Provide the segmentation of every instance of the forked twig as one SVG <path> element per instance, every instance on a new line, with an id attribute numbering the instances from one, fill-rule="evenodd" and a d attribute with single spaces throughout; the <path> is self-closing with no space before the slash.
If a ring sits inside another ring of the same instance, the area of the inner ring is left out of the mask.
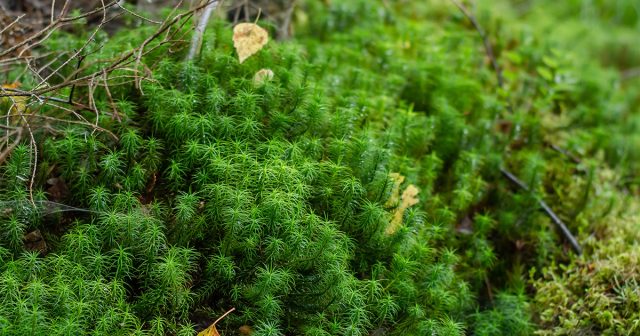
<path id="1" fill-rule="evenodd" d="M 15 87 L 0 87 L 0 99 L 9 99 L 12 103 L 5 116 L 7 123 L 0 127 L 6 134 L 0 141 L 3 145 L 0 155 L 1 164 L 28 133 L 33 157 L 31 158 L 33 167 L 29 184 L 30 200 L 34 203 L 33 191 L 38 160 L 38 150 L 34 131 L 44 130 L 48 131 L 52 130 L 48 123 L 52 122 L 74 124 L 89 127 L 94 131 L 104 132 L 117 141 L 118 137 L 112 132 L 99 126 L 100 114 L 95 94 L 97 90 L 104 90 L 109 104 L 113 110 L 113 119 L 120 119 L 110 86 L 131 83 L 141 90 L 141 80 L 149 80 L 146 75 L 151 72 L 142 62 L 142 57 L 162 46 L 170 48 L 180 43 L 185 44 L 180 35 L 186 33 L 184 26 L 196 11 L 204 10 L 207 14 L 199 28 L 202 32 L 212 11 L 220 1 L 208 0 L 202 1 L 197 7 L 183 13 L 177 13 L 182 1 L 178 3 L 164 21 L 158 22 L 145 18 L 121 5 L 120 0 L 100 0 L 98 8 L 73 16 L 67 16 L 72 0 L 65 0 L 61 12 L 55 13 L 55 1 L 52 1 L 51 15 L 45 27 L 27 37 L 20 42 L 0 52 L 0 66 L 24 64 L 24 74 L 30 72 L 38 82 L 31 90 L 22 90 Z M 111 19 L 127 13 L 145 21 L 160 25 L 155 32 L 146 38 L 141 44 L 118 56 L 110 59 L 97 59 L 90 62 L 84 62 L 90 53 L 86 51 L 96 35 Z M 36 57 L 31 55 L 31 51 L 44 42 L 58 29 L 93 15 L 101 15 L 101 20 L 91 32 L 80 48 L 70 53 L 64 53 L 64 60 L 52 69 L 49 68 L 61 58 L 54 54 L 39 70 L 31 65 Z M 86 87 L 86 99 L 82 97 L 81 102 L 74 101 L 76 87 Z M 46 106 L 50 106 L 63 113 L 54 116 L 38 111 Z M 70 74 L 61 75 L 61 70 L 77 60 L 77 65 Z M 95 115 L 95 121 L 90 123 L 80 111 L 89 111 Z M 24 16 L 23 14 L 7 26 L 0 29 L 3 33 L 19 22 Z M 107 10 L 113 6 L 123 10 L 115 15 L 107 14 Z M 110 75 L 119 70 L 132 72 L 132 75 Z M 48 81 L 55 76 L 61 79 L 55 84 L 51 85 Z M 40 76 L 44 69 L 51 69 L 46 75 Z M 61 90 L 70 90 L 62 97 Z"/>
<path id="2" fill-rule="evenodd" d="M 57 19 L 39 31 L 25 39 L 21 42 L 15 45 L 0 53 L 0 58 L 9 54 L 35 41 L 37 41 L 33 43 L 38 43 L 45 39 L 54 31 L 61 26 L 67 24 L 74 22 L 82 18 L 87 17 L 100 12 L 109 8 L 115 5 L 118 1 L 112 1 L 104 6 L 74 17 L 66 17 L 62 16 Z M 45 38 L 38 40 L 42 35 L 45 35 Z M 66 1 L 65 6 L 70 2 Z"/>

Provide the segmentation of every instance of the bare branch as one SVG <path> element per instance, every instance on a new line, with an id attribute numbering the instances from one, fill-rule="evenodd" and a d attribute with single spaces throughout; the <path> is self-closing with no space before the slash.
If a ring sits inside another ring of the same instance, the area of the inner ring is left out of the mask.
<path id="1" fill-rule="evenodd" d="M 1 35 L 10 28 L 14 25 L 26 15 L 27 14 L 22 14 L 13 21 L 8 25 L 1 30 L 0 31 L 0 35 Z"/>
<path id="2" fill-rule="evenodd" d="M 212 1 L 204 8 L 203 13 L 200 17 L 192 37 L 190 49 L 188 54 L 186 58 L 187 61 L 192 61 L 199 53 L 202 45 L 203 35 L 211 15 L 211 14 L 216 8 L 218 4 L 218 1 Z"/>
<path id="3" fill-rule="evenodd" d="M 134 16 L 144 21 L 155 24 L 162 24 L 162 22 L 153 20 L 152 19 L 146 18 L 128 9 L 119 2 L 117 2 L 117 6 L 121 9 Z"/>
<path id="4" fill-rule="evenodd" d="M 487 35 L 479 23 L 476 18 L 467 8 L 464 4 L 457 0 L 451 0 L 460 10 L 465 16 L 472 24 L 482 39 L 486 53 L 489 59 L 496 74 L 498 82 L 499 87 L 503 88 L 504 84 L 504 80 L 501 67 L 499 65 L 495 56 L 492 45 Z"/>

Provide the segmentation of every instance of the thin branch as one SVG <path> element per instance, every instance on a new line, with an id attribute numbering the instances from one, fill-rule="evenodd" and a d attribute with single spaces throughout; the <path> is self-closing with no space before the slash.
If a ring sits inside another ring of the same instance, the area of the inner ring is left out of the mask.
<path id="1" fill-rule="evenodd" d="M 498 84 L 502 88 L 504 84 L 504 80 L 501 68 L 500 67 L 495 56 L 492 45 L 487 35 L 479 23 L 476 18 L 467 8 L 464 4 L 457 0 L 451 0 L 460 10 L 465 16 L 472 24 L 482 39 L 486 53 L 488 57 L 497 76 Z"/>
<path id="2" fill-rule="evenodd" d="M 103 60 L 100 62 L 109 62 L 109 64 L 104 70 L 109 73 L 126 65 L 133 63 L 139 66 L 142 56 L 148 53 L 144 49 L 148 44 L 159 36 L 167 31 L 175 24 L 192 16 L 194 12 L 209 5 L 210 1 L 205 3 L 187 12 L 175 16 L 171 19 L 166 20 L 158 29 L 157 31 L 150 36 L 138 47 L 131 50 L 114 60 L 108 61 Z M 35 90 L 33 92 L 38 95 L 59 90 L 72 84 L 86 81 L 100 74 L 102 70 L 99 73 L 82 76 L 74 80 L 73 78 L 77 72 L 83 71 L 91 66 L 96 65 L 94 63 L 83 66 L 82 68 L 72 72 L 66 80 L 61 83 Z M 172 13 L 176 11 L 180 3 L 174 8 Z M 139 79 L 137 85 L 139 87 Z M 182 25 L 187 21 L 185 20 Z"/>
<path id="3" fill-rule="evenodd" d="M 211 15 L 211 14 L 216 8 L 218 4 L 218 0 L 210 2 L 204 9 L 201 17 L 200 17 L 192 37 L 190 49 L 186 58 L 186 61 L 192 61 L 199 53 L 202 45 L 203 35 Z"/>
<path id="4" fill-rule="evenodd" d="M 8 140 L 12 135 L 16 134 L 16 136 L 14 140 L 14 142 L 9 145 L 1 152 L 0 153 L 0 164 L 4 163 L 7 157 L 20 142 L 22 137 L 22 128 L 20 128 L 13 132 L 8 134 L 4 137 Z"/>
<path id="5" fill-rule="evenodd" d="M 0 31 L 0 35 L 1 35 L 10 28 L 14 25 L 26 15 L 27 14 L 22 14 L 13 21 L 8 25 L 1 30 Z"/>
<path id="6" fill-rule="evenodd" d="M 51 66 L 52 64 L 56 62 L 61 58 L 66 56 L 69 54 L 66 52 L 61 52 L 53 56 L 52 59 L 38 69 L 37 68 L 36 72 L 38 75 L 47 68 Z"/>
<path id="7" fill-rule="evenodd" d="M 42 102 L 51 101 L 68 104 L 73 106 L 79 110 L 84 110 L 92 112 L 96 111 L 90 107 L 77 102 L 71 102 L 67 99 L 42 95 L 38 95 L 33 92 L 26 91 L 18 89 L 4 88 L 3 87 L 2 91 L 12 92 L 10 93 L 0 93 L 0 98 L 5 97 L 19 97 L 23 96 L 32 97 L 37 99 Z"/>
<path id="8" fill-rule="evenodd" d="M 472 24 L 482 39 L 487 57 L 489 58 L 497 78 L 499 88 L 504 88 L 504 80 L 501 67 L 499 65 L 495 56 L 492 45 L 487 35 L 475 17 L 467 8 L 464 4 L 457 0 L 451 0 Z M 545 202 L 545 201 L 538 197 L 538 202 L 540 206 L 551 219 L 555 225 L 559 227 L 564 237 L 568 240 L 575 252 L 579 255 L 583 252 L 576 239 L 567 227 Z M 514 175 L 506 170 L 501 168 L 501 171 L 504 176 L 524 190 L 529 191 L 528 186 L 521 181 Z M 507 108 L 510 113 L 513 113 L 513 109 L 511 103 L 507 100 Z"/>
<path id="9" fill-rule="evenodd" d="M 50 78 L 59 71 L 70 62 L 74 59 L 79 56 L 82 51 L 93 41 L 95 36 L 102 28 L 106 21 L 106 11 L 107 7 L 104 4 L 104 0 L 101 0 L 102 5 L 102 17 L 101 21 L 98 25 L 93 31 L 85 42 L 80 48 L 80 49 L 73 53 L 71 57 L 66 61 L 64 62 L 56 69 L 39 83 L 36 87 L 40 87 L 42 85 Z"/>
<path id="10" fill-rule="evenodd" d="M 491 63 L 493 69 L 496 75 L 498 86 L 500 89 L 504 88 L 504 79 L 502 70 L 498 62 L 494 52 L 493 47 L 486 33 L 476 18 L 468 9 L 464 4 L 457 0 L 451 0 L 459 9 L 463 14 L 472 24 L 480 36 L 483 42 L 485 52 Z M 508 112 L 513 114 L 513 107 L 510 101 L 507 98 L 506 107 Z"/>
<path id="11" fill-rule="evenodd" d="M 282 39 L 286 39 L 290 38 L 289 33 L 294 10 L 297 3 L 297 0 L 293 0 L 291 4 L 285 13 L 284 21 L 282 25 L 279 30 L 280 30 L 280 38 Z"/>
<path id="12" fill-rule="evenodd" d="M 56 0 L 53 0 L 51 4 L 51 7 L 50 12 L 51 10 L 50 17 L 50 23 L 53 23 L 54 21 L 55 12 L 55 8 Z"/>
<path id="13" fill-rule="evenodd" d="M 30 178 L 29 185 L 29 194 L 31 203 L 35 206 L 34 200 L 33 187 L 34 186 L 37 169 L 38 159 L 38 152 L 37 145 L 30 123 L 26 121 L 26 118 L 22 117 L 25 123 L 30 139 L 30 145 L 32 149 L 33 153 L 32 173 Z"/>
<path id="14" fill-rule="evenodd" d="M 568 158 L 573 162 L 577 164 L 581 163 L 582 162 L 580 158 L 574 155 L 570 152 L 569 151 L 564 149 L 553 143 L 549 142 L 548 144 L 551 148 L 552 149 Z"/>
<path id="15" fill-rule="evenodd" d="M 578 255 L 582 255 L 582 250 L 576 238 L 572 234 L 565 224 L 562 221 L 548 205 L 545 201 L 538 197 L 537 199 L 540 206 L 544 211 L 552 220 L 554 223 L 560 230 L 562 234 L 567 240 Z M 530 191 L 529 187 L 523 182 L 516 177 L 516 176 L 505 169 L 501 168 L 501 173 L 508 179 L 515 184 L 520 188 L 526 191 Z"/>
<path id="16" fill-rule="evenodd" d="M 92 123 L 75 120 L 67 120 L 48 116 L 39 114 L 31 113 L 16 114 L 16 116 L 29 116 L 35 118 L 63 123 L 75 124 L 87 126 L 92 128 L 98 131 L 106 133 L 111 136 L 114 140 L 118 141 L 118 137 L 112 132 L 108 130 L 101 127 L 97 126 Z M 59 106 L 52 104 L 48 104 L 58 108 L 64 109 Z"/>
<path id="17" fill-rule="evenodd" d="M 114 6 L 118 3 L 118 0 L 115 0 L 103 6 L 77 16 L 68 18 L 61 18 L 60 21 L 64 23 L 75 21 L 104 11 Z"/>
<path id="18" fill-rule="evenodd" d="M 68 102 L 71 103 L 73 99 L 74 92 L 76 85 L 74 84 L 72 84 L 69 95 Z M 79 55 L 77 63 L 76 70 L 79 68 L 80 68 L 82 62 L 86 56 L 86 55 L 82 54 L 84 55 Z M 76 80 L 79 74 L 80 73 L 75 73 L 77 74 L 74 77 Z"/>
<path id="19" fill-rule="evenodd" d="M 148 18 L 143 17 L 143 16 L 132 11 L 128 9 L 119 2 L 117 2 L 117 6 L 121 9 L 134 16 L 144 21 L 155 24 L 162 24 L 162 22 L 153 20 Z"/>
<path id="20" fill-rule="evenodd" d="M 122 121 L 116 107 L 116 105 L 111 94 L 108 83 L 108 76 L 106 72 L 107 71 L 103 71 L 103 77 L 102 77 L 104 84 L 104 88 L 110 105 L 113 111 L 112 119 L 116 119 L 119 123 Z"/>
<path id="21" fill-rule="evenodd" d="M 214 325 L 215 325 L 224 318 L 232 312 L 235 311 L 235 308 L 232 308 L 226 312 L 216 320 L 211 324 Z"/>
<path id="22" fill-rule="evenodd" d="M 0 53 L 0 58 L 13 52 L 29 44 L 44 34 L 46 34 L 45 40 L 52 32 L 52 31 L 59 27 L 60 25 L 73 22 L 85 17 L 90 16 L 94 14 L 107 9 L 115 5 L 118 1 L 114 1 L 102 7 L 98 8 L 89 12 L 82 14 L 78 16 L 69 18 L 61 17 L 57 19 L 53 22 L 48 25 L 44 28 L 17 44 Z"/>
<path id="23" fill-rule="evenodd" d="M 99 114 L 95 100 L 94 94 L 96 85 L 95 84 L 95 77 L 92 77 L 89 83 L 88 90 L 89 106 L 93 108 L 96 112 L 95 113 L 95 121 L 94 125 L 98 127 L 99 121 Z"/>

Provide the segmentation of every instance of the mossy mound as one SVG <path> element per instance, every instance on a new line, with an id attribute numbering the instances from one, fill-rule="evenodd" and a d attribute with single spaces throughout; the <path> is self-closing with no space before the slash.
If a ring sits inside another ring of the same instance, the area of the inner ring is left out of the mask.
<path id="1" fill-rule="evenodd" d="M 551 332 L 574 328 L 616 332 L 625 326 L 633 327 L 631 312 L 637 300 L 628 286 L 615 292 L 631 301 L 602 303 L 598 298 L 609 290 L 610 274 L 620 262 L 625 280 L 637 279 L 630 241 L 620 241 L 621 231 L 601 229 L 611 217 L 626 225 L 632 222 L 616 212 L 636 190 L 634 143 L 625 141 L 636 129 L 634 82 L 620 90 L 618 73 L 592 61 L 578 61 L 520 25 L 505 34 L 490 17 L 484 23 L 497 40 L 496 53 L 504 67 L 505 86 L 500 88 L 477 33 L 454 6 L 442 2 L 389 4 L 385 1 L 305 2 L 299 24 L 295 40 L 272 43 L 240 65 L 233 49 L 231 24 L 218 21 L 209 26 L 200 58 L 185 63 L 183 49 L 151 44 L 155 50 L 140 61 L 151 75 L 138 89 L 132 82 L 113 86 L 110 92 L 95 91 L 95 105 L 105 112 L 116 106 L 117 114 L 82 115 L 88 120 L 97 119 L 100 130 L 80 123 L 36 130 L 37 155 L 28 142 L 15 148 L 3 166 L 1 201 L 7 205 L 0 222 L 0 330 L 7 335 L 193 335 L 232 307 L 236 310 L 217 325 L 223 336 L 250 331 L 254 335 L 528 335 L 538 326 Z M 90 59 L 108 59 L 140 44 L 154 29 L 145 27 L 97 36 Z M 538 204 L 544 198 L 586 246 L 585 255 L 578 258 Z M 67 34 L 54 34 L 44 48 L 67 51 L 82 46 L 84 38 Z M 505 169 L 514 172 L 529 188 L 520 188 L 502 176 Z M 273 71 L 274 79 L 256 83 L 254 75 L 263 68 Z M 592 284 L 597 290 L 581 302 L 581 290 Z M 30 200 L 30 176 L 35 167 L 34 198 Z M 568 274 L 557 278 L 558 264 L 568 265 Z M 590 321 L 593 306 L 607 311 Z M 31 235 L 47 247 L 23 241 Z M 554 305 L 561 313 L 542 310 L 542 305 Z M 603 263 L 592 275 L 592 260 Z M 43 108 L 41 113 L 57 114 L 54 108 Z M 74 70 L 71 64 L 62 67 L 67 74 Z M 79 86 L 76 97 L 89 93 Z M 111 76 L 127 78 L 126 70 Z M 583 317 L 594 324 L 574 322 Z M 22 85 L 36 85 L 33 78 Z M 624 114 L 629 122 L 615 119 Z"/>

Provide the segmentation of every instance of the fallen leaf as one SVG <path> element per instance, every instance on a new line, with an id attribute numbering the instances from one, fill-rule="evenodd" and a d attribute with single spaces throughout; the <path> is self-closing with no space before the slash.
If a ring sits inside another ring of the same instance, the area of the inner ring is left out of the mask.
<path id="1" fill-rule="evenodd" d="M 17 114 L 21 114 L 26 112 L 27 104 L 29 97 L 27 96 L 19 96 L 8 96 L 0 98 L 0 102 L 4 101 L 10 104 L 10 113 L 15 115 Z M 1 85 L 3 89 L 17 89 L 21 86 L 19 82 L 13 82 L 15 83 Z M 16 117 L 12 118 L 12 123 L 15 124 L 22 118 Z"/>
<path id="2" fill-rule="evenodd" d="M 242 63 L 248 58 L 256 53 L 264 47 L 268 41 L 268 32 L 264 29 L 257 25 L 252 23 L 240 23 L 234 27 L 233 32 L 234 30 L 233 38 L 234 46 L 238 54 L 239 62 Z"/>
<path id="3" fill-rule="evenodd" d="M 215 326 L 221 320 L 229 314 L 235 310 L 235 308 L 231 308 L 230 310 L 225 313 L 212 323 L 209 327 L 202 331 L 197 334 L 197 336 L 220 336 L 220 335 Z"/>
<path id="4" fill-rule="evenodd" d="M 40 231 L 36 229 L 36 230 L 31 232 L 27 234 L 23 237 L 25 248 L 30 251 L 34 252 L 38 252 L 43 254 L 47 252 L 47 245 Z"/>
<path id="5" fill-rule="evenodd" d="M 391 173 L 390 172 L 389 177 L 393 182 L 392 191 L 391 189 L 391 194 L 385 205 L 387 207 L 392 207 L 396 206 L 399 202 L 400 198 L 400 186 L 404 181 L 405 179 L 406 178 L 398 173 Z"/>
<path id="6" fill-rule="evenodd" d="M 244 325 L 239 328 L 240 335 L 251 335 L 253 333 L 253 329 L 249 326 L 248 325 Z"/>
<path id="7" fill-rule="evenodd" d="M 394 212 L 392 219 L 389 225 L 385 231 L 386 235 L 391 235 L 395 233 L 401 227 L 404 213 L 408 208 L 418 203 L 420 201 L 417 197 L 419 190 L 415 185 L 411 184 L 404 191 L 401 197 L 400 203 Z"/>
<path id="8" fill-rule="evenodd" d="M 469 216 L 465 216 L 458 224 L 456 227 L 456 231 L 462 234 L 468 235 L 473 233 L 473 222 Z"/>
<path id="9" fill-rule="evenodd" d="M 262 69 L 257 72 L 256 73 L 253 78 L 253 82 L 255 86 L 260 86 L 274 78 L 274 73 L 272 70 L 268 69 Z"/>
<path id="10" fill-rule="evenodd" d="M 51 197 L 52 200 L 56 202 L 60 202 L 68 196 L 69 192 L 68 188 L 63 178 L 61 177 L 55 177 L 53 178 L 49 178 L 46 182 L 50 186 L 47 190 L 47 192 Z"/>
<path id="11" fill-rule="evenodd" d="M 214 324 L 212 324 L 206 329 L 197 334 L 197 336 L 220 336 L 220 335 L 216 328 Z"/>
<path id="12" fill-rule="evenodd" d="M 8 84 L 4 84 L 3 83 L 2 88 L 7 89 L 17 89 L 20 85 L 20 83 L 18 82 L 13 82 L 15 83 Z"/>

